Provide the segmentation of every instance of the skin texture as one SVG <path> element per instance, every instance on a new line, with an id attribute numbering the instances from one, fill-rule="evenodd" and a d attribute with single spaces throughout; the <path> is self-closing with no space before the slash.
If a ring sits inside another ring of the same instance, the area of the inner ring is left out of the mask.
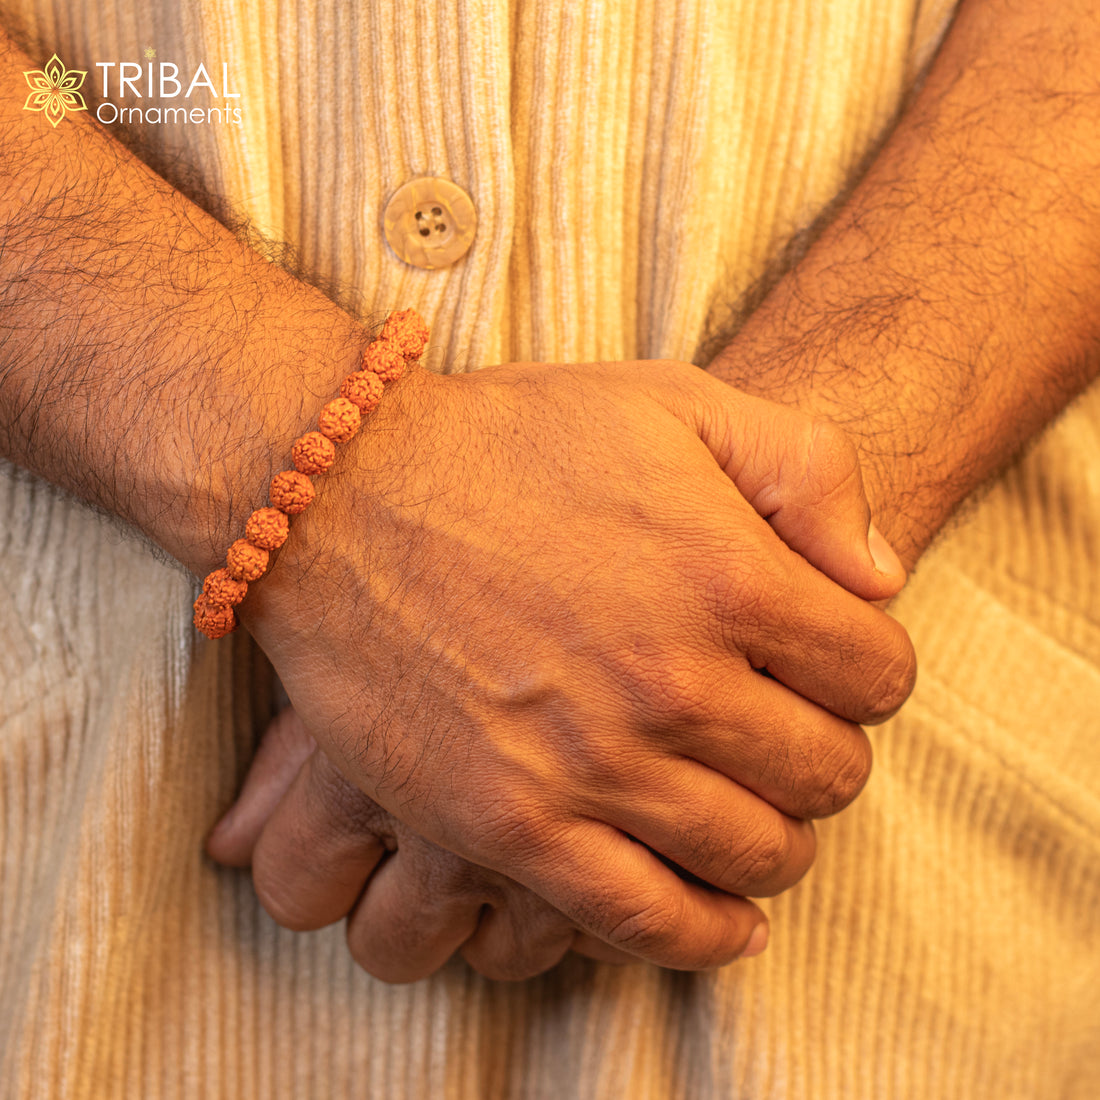
<path id="1" fill-rule="evenodd" d="M 868 742 L 857 726 L 829 719 L 802 699 L 752 671 L 754 662 L 784 674 L 787 653 L 731 664 L 721 623 L 708 653 L 695 652 L 681 608 L 695 625 L 711 613 L 707 579 L 703 602 L 675 599 L 658 593 L 663 609 L 630 606 L 610 647 L 604 633 L 589 647 L 576 608 L 583 600 L 568 563 L 585 554 L 584 589 L 600 584 L 600 572 L 641 599 L 645 586 L 632 581 L 634 569 L 651 573 L 655 498 L 670 473 L 651 484 L 622 485 L 607 529 L 540 511 L 531 530 L 517 531 L 520 515 L 505 513 L 518 566 L 501 571 L 509 540 L 491 535 L 492 503 L 476 513 L 476 538 L 496 547 L 492 585 L 486 592 L 460 533 L 465 524 L 437 499 L 439 517 L 396 526 L 407 548 L 428 539 L 431 559 L 455 561 L 461 588 L 446 598 L 494 609 L 495 636 L 481 668 L 469 634 L 448 645 L 444 618 L 432 643 L 440 675 L 457 654 L 481 690 L 464 698 L 465 713 L 429 748 L 457 779 L 444 797 L 454 810 L 475 815 L 459 836 L 438 838 L 454 851 L 496 805 L 523 799 L 521 842 L 539 844 L 541 822 L 551 831 L 548 846 L 535 850 L 536 892 L 559 901 L 555 906 L 400 829 L 352 787 L 322 752 L 295 754 L 287 745 L 314 744 L 293 712 L 281 716 L 265 741 L 236 812 L 209 840 L 210 854 L 234 865 L 252 864 L 259 897 L 280 922 L 294 928 L 316 928 L 352 912 L 348 942 L 360 963 L 379 977 L 409 981 L 430 972 L 462 944 L 467 959 L 490 976 L 525 977 L 553 964 L 570 945 L 594 955 L 593 921 L 563 917 L 598 898 L 609 908 L 652 889 L 655 905 L 676 904 L 685 889 L 694 928 L 725 936 L 725 921 L 746 917 L 742 951 L 759 916 L 749 903 L 686 884 L 629 837 L 638 837 L 698 877 L 734 893 L 768 894 L 786 887 L 804 872 L 813 856 L 813 833 L 804 821 L 846 805 L 865 781 L 870 762 Z M 876 572 L 866 548 L 867 511 L 853 452 L 839 434 L 797 417 L 783 432 L 767 426 L 768 406 L 724 438 L 699 427 L 725 469 L 791 545 L 833 569 L 871 598 L 894 591 L 903 574 Z M 732 616 L 730 628 L 758 634 L 750 620 L 817 605 L 856 612 L 866 625 L 844 633 L 879 638 L 880 613 L 848 598 L 773 537 L 774 564 L 762 559 L 749 571 L 758 577 L 786 573 L 795 590 L 775 584 L 777 604 Z M 677 377 L 667 395 L 677 405 L 696 382 L 716 398 L 729 396 L 696 371 L 672 363 L 591 367 L 619 432 L 623 410 L 646 394 L 640 376 Z M 804 692 L 842 683 L 848 656 L 830 649 L 832 628 L 799 613 L 799 625 L 788 631 L 825 642 L 805 664 L 819 679 Z M 732 827 L 773 833 L 753 846 L 749 862 L 699 843 Z M 563 572 L 538 585 L 539 603 L 529 610 L 520 592 L 497 593 L 500 575 L 522 574 L 527 585 L 556 553 Z M 440 701 L 453 714 L 454 698 L 414 699 L 415 711 L 371 722 L 373 731 L 434 723 Z M 605 423 L 586 389 L 567 383 L 581 368 L 539 370 L 539 404 L 550 399 L 544 380 L 566 381 L 560 397 L 568 404 L 585 392 L 590 425 Z M 679 930 L 657 949 L 674 965 L 705 965 L 723 957 L 700 938 L 683 955 Z M 345 660 L 328 669 L 311 664 L 304 676 L 310 690 L 333 696 L 347 690 Z M 707 525 L 695 519 L 693 545 L 680 561 L 697 579 L 710 561 Z M 402 762 L 399 751 L 380 750 L 402 795 L 416 799 L 420 774 Z M 392 655 L 408 642 L 363 637 L 363 623 L 352 616 L 346 645 Z M 587 669 L 584 710 L 565 710 L 566 690 L 574 664 Z M 633 706 L 610 721 L 602 706 L 629 677 Z M 519 727 L 494 760 L 490 740 L 500 711 Z M 731 562 L 752 543 L 724 519 L 725 562 Z M 347 585 L 386 568 L 387 552 L 350 566 Z M 620 753 L 631 778 L 648 780 L 640 807 L 618 779 Z M 502 865 L 516 839 L 495 834 L 481 849 Z M 570 621 L 570 649 L 561 656 L 545 623 Z M 872 721 L 873 701 L 837 698 L 834 705 Z M 632 729 L 627 739 L 594 745 L 590 730 Z M 692 468 L 671 437 L 658 449 L 687 473 Z M 531 732 L 552 731 L 555 754 L 531 750 Z M 483 750 L 475 773 L 468 769 L 469 725 Z M 346 487 L 381 484 L 382 472 L 364 469 Z M 572 880 L 559 873 L 572 859 L 585 896 L 570 895 Z M 629 549 L 599 562 L 597 548 L 613 546 L 623 533 Z M 692 474 L 683 477 L 677 508 L 691 508 Z M 495 387 L 501 372 L 484 371 L 467 388 Z M 501 651 L 520 657 L 518 682 L 501 663 Z M 806 799 L 808 772 L 817 768 L 825 786 Z M 617 939 L 624 951 L 644 957 L 655 947 Z M 531 379 L 510 368 L 508 387 L 528 389 Z M 363 691 L 356 696 L 355 718 L 375 702 Z M 265 818 L 292 780 L 291 790 L 259 837 Z M 741 501 L 745 521 L 759 531 L 762 520 Z M 417 626 L 431 617 L 419 606 L 405 617 Z M 635 633 L 646 620 L 661 623 L 656 636 Z M 295 617 L 298 605 L 273 612 L 276 623 Z M 756 424 L 764 449 L 744 449 Z M 498 439 L 492 460 L 505 462 L 509 446 Z M 556 550 L 540 547 L 538 527 L 550 533 Z M 635 516 L 625 533 L 620 512 L 626 505 Z M 298 531 L 301 553 L 309 553 L 308 536 Z M 596 462 L 601 433 L 594 431 L 592 459 Z M 769 647 L 772 626 L 758 633 Z M 793 449 L 771 449 L 780 437 Z"/>
<path id="2" fill-rule="evenodd" d="M 711 344 L 711 373 L 741 389 L 789 404 L 841 426 L 857 447 L 876 521 L 910 567 L 963 500 L 985 482 L 1097 374 L 1100 277 L 1100 119 L 1097 105 L 1100 35 L 1094 4 L 966 0 L 922 89 L 867 172 L 809 250 L 747 320 L 735 309 Z M 296 797 L 289 770 L 280 780 L 272 771 L 248 777 L 242 802 L 246 813 L 212 838 L 211 850 L 229 862 L 246 863 L 255 849 L 254 875 L 278 911 L 334 920 L 340 907 L 325 893 L 326 867 L 313 865 L 307 878 L 285 842 L 296 813 L 276 801 L 289 786 L 288 803 Z M 454 943 L 442 935 L 427 945 L 421 930 L 403 936 L 397 912 L 374 904 L 372 879 L 349 922 L 349 935 L 362 965 L 383 977 L 413 978 Z M 489 962 L 475 952 L 470 962 L 494 976 L 536 972 L 552 954 L 502 931 Z M 356 835 L 355 798 L 308 828 L 353 849 Z M 433 878 L 417 861 L 393 858 L 392 881 L 403 867 L 414 895 L 417 875 Z M 356 924 L 362 911 L 372 912 L 376 947 Z M 457 902 L 465 886 L 433 895 L 442 909 Z M 493 938 L 479 925 L 478 944 Z"/>
<path id="3" fill-rule="evenodd" d="M 861 181 L 802 261 L 779 284 L 710 365 L 711 373 L 746 391 L 782 401 L 841 426 L 857 446 L 877 522 L 907 565 L 912 565 L 962 500 L 996 473 L 1097 374 L 1100 285 L 1100 115 L 1100 29 L 1094 4 L 1077 0 L 1050 6 L 1030 0 L 965 0 L 921 91 Z"/>
<path id="4" fill-rule="evenodd" d="M 869 517 L 851 448 L 836 431 L 732 390 L 684 363 L 545 366 L 513 364 L 449 379 L 414 371 L 400 381 L 344 453 L 269 573 L 242 604 L 242 619 L 268 653 L 311 737 L 341 776 L 428 840 L 528 887 L 587 935 L 651 961 L 689 967 L 718 964 L 746 949 L 762 915 L 738 894 L 780 891 L 803 874 L 814 853 L 808 817 L 833 811 L 854 797 L 868 775 L 869 749 L 858 722 L 884 719 L 913 686 L 914 655 L 902 628 L 864 600 L 891 596 L 904 577 L 895 560 L 876 574 L 867 541 Z M 0 453 L 137 527 L 200 577 L 218 564 L 298 437 L 357 364 L 367 335 L 327 299 L 252 252 L 79 115 L 54 129 L 22 110 L 20 75 L 30 62 L 0 40 Z M 831 537 L 812 507 L 821 490 L 839 493 L 844 529 Z M 803 550 L 857 591 L 849 594 L 794 551 Z"/>
<path id="5" fill-rule="evenodd" d="M 771 894 L 796 882 L 813 858 L 813 834 L 803 820 L 847 805 L 866 779 L 870 751 L 856 722 L 882 720 L 901 703 L 912 681 L 912 652 L 898 624 L 831 582 L 785 545 L 750 503 L 765 499 L 782 528 L 788 503 L 773 479 L 778 438 L 802 492 L 816 450 L 825 469 L 841 470 L 866 560 L 867 512 L 847 446 L 829 432 L 845 459 L 825 461 L 831 446 L 808 420 L 772 420 L 775 406 L 746 401 L 683 363 L 493 367 L 456 380 L 412 374 L 378 410 L 370 431 L 386 448 L 361 447 L 296 526 L 278 568 L 242 607 L 242 620 L 269 653 L 311 736 L 354 784 L 438 845 L 524 883 L 594 936 L 669 965 L 712 965 L 744 947 L 759 912 L 734 894 Z M 448 437 L 447 481 L 421 440 Z M 884 596 L 893 586 L 869 573 L 864 594 Z M 726 894 L 680 878 L 654 852 Z M 391 429 L 415 421 L 423 437 Z M 354 516 L 353 537 L 333 538 Z"/>

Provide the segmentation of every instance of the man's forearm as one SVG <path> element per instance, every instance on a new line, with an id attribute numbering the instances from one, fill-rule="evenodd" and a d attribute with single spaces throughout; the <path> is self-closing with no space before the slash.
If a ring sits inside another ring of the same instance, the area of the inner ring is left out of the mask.
<path id="1" fill-rule="evenodd" d="M 263 496 L 273 463 L 285 462 L 290 444 L 357 361 L 363 345 L 360 327 L 332 303 L 238 242 L 231 233 L 184 198 L 79 113 L 52 128 L 41 114 L 24 111 L 23 70 L 34 67 L 0 34 L 0 454 L 133 523 L 185 564 L 200 572 L 214 565 Z"/>
<path id="2" fill-rule="evenodd" d="M 713 372 L 739 387 L 790 403 L 844 425 L 859 447 L 879 524 L 906 561 L 913 562 L 962 498 L 1000 468 L 1092 378 L 1100 365 L 1100 145 L 1100 27 L 1094 4 L 965 0 L 925 86 L 838 217 L 711 366 Z"/>
<path id="3" fill-rule="evenodd" d="M 869 743 L 857 724 L 891 714 L 913 687 L 913 650 L 898 624 L 824 576 L 780 540 L 833 515 L 833 565 L 870 594 L 897 591 L 897 571 L 873 557 L 851 451 L 792 412 L 750 399 L 680 363 L 507 367 L 447 379 L 414 370 L 396 384 L 330 473 L 269 572 L 239 607 L 242 621 L 266 651 L 330 770 L 314 772 L 320 800 L 334 770 L 428 839 L 529 886 L 581 927 L 644 958 L 679 966 L 713 965 L 759 943 L 762 914 L 743 899 L 789 886 L 813 859 L 813 836 L 805 820 L 850 802 L 867 775 Z M 212 567 L 264 493 L 267 476 L 358 360 L 360 330 L 332 305 L 255 256 L 78 117 L 51 130 L 8 93 L 0 113 L 0 452 L 131 520 L 198 573 Z M 0 56 L 0 89 L 16 87 L 26 63 L 7 49 Z M 313 797 L 290 816 L 296 837 Z"/>

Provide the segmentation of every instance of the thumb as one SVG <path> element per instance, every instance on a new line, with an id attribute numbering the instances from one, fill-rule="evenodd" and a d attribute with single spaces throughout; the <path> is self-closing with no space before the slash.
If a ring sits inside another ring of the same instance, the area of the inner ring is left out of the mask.
<path id="1" fill-rule="evenodd" d="M 254 848 L 265 825 L 305 762 L 315 749 L 315 744 L 294 708 L 288 706 L 277 714 L 265 731 L 236 800 L 215 826 L 206 841 L 206 851 L 215 861 L 230 866 L 242 867 L 250 865 Z"/>
<path id="2" fill-rule="evenodd" d="M 872 522 L 858 455 L 846 433 L 828 421 L 815 420 L 798 411 L 724 387 L 727 392 L 701 416 L 697 426 L 701 438 L 745 498 L 791 549 L 850 592 L 866 600 L 886 600 L 896 595 L 905 584 L 907 574 L 899 558 Z"/>

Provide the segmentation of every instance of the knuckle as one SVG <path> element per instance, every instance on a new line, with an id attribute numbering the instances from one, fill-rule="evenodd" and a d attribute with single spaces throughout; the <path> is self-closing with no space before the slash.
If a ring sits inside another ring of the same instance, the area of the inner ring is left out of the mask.
<path id="1" fill-rule="evenodd" d="M 684 907 L 679 896 L 674 894 L 632 906 L 626 911 L 620 910 L 610 927 L 597 933 L 598 939 L 622 956 L 621 961 L 640 959 L 662 966 L 685 970 L 703 970 L 726 964 L 736 957 L 743 945 L 743 938 L 739 931 L 727 928 L 718 932 L 713 928 L 687 927 Z"/>
<path id="2" fill-rule="evenodd" d="M 680 923 L 680 907 L 674 897 L 657 897 L 640 906 L 636 904 L 623 913 L 616 914 L 613 922 L 601 936 L 611 946 L 654 962 L 666 962 L 675 957 L 676 942 Z"/>
<path id="3" fill-rule="evenodd" d="M 311 916 L 307 897 L 291 882 L 276 872 L 257 866 L 253 872 L 253 886 L 258 899 L 263 907 L 278 925 L 292 931 L 310 931 L 320 926 Z"/>
<path id="4" fill-rule="evenodd" d="M 731 853 L 729 864 L 723 877 L 723 884 L 727 890 L 750 892 L 753 887 L 759 887 L 780 875 L 788 868 L 792 858 L 794 845 L 791 834 L 777 815 L 769 814 L 766 819 L 757 823 L 754 831 L 739 838 L 737 850 Z"/>
<path id="5" fill-rule="evenodd" d="M 661 727 L 694 726 L 710 718 L 710 692 L 698 663 L 689 659 L 653 655 L 648 659 L 635 662 L 631 670 L 631 693 L 646 720 Z"/>
<path id="6" fill-rule="evenodd" d="M 815 497 L 823 499 L 862 484 L 862 478 L 858 452 L 846 433 L 834 423 L 822 420 L 814 420 L 811 424 L 805 471 L 806 480 Z"/>
<path id="7" fill-rule="evenodd" d="M 422 975 L 421 970 L 407 959 L 404 952 L 395 949 L 393 944 L 383 946 L 372 936 L 353 929 L 350 921 L 346 933 L 346 942 L 350 956 L 359 967 L 373 977 L 388 984 L 403 984 L 418 980 Z"/>
<path id="8" fill-rule="evenodd" d="M 310 790 L 312 805 L 310 820 L 294 838 L 301 865 L 312 873 L 320 866 L 334 867 L 352 851 L 357 851 L 376 843 L 391 851 L 396 848 L 400 822 L 369 796 L 354 786 L 333 768 L 322 778 L 315 777 Z"/>
<path id="9" fill-rule="evenodd" d="M 282 832 L 274 842 L 267 836 L 262 837 L 254 854 L 252 873 L 254 890 L 260 903 L 277 924 L 292 931 L 306 931 L 321 927 L 326 921 L 318 920 L 313 911 L 310 868 L 311 837 L 296 827 Z"/>
<path id="10" fill-rule="evenodd" d="M 916 655 L 909 637 L 899 625 L 894 623 L 894 640 L 884 651 L 881 668 L 871 684 L 865 700 L 865 712 L 860 720 L 868 724 L 876 724 L 887 720 L 897 712 L 909 697 L 915 685 L 917 672 Z"/>
<path id="11" fill-rule="evenodd" d="M 604 731 L 592 730 L 582 731 L 578 730 L 566 737 L 560 738 L 556 746 L 565 778 L 573 796 L 581 805 L 603 804 L 607 797 L 620 789 L 624 778 L 634 772 L 636 763 L 642 751 L 641 745 L 626 743 L 624 739 L 610 736 Z"/>
<path id="12" fill-rule="evenodd" d="M 716 610 L 720 618 L 729 619 L 747 618 L 751 621 L 768 622 L 774 619 L 775 609 L 787 601 L 792 580 L 791 572 L 785 556 L 778 551 L 778 545 L 771 537 L 750 543 L 731 544 L 727 558 L 715 571 L 707 588 L 708 594 L 718 605 Z"/>
<path id="13" fill-rule="evenodd" d="M 729 880 L 720 884 L 729 893 L 755 897 L 773 896 L 787 890 L 801 879 L 813 864 L 816 850 L 816 840 L 812 824 L 807 821 L 778 818 L 744 845 L 729 872 Z"/>
<path id="14" fill-rule="evenodd" d="M 499 908 L 506 904 L 512 884 L 502 876 L 439 847 L 423 842 L 423 849 L 419 861 L 424 905 L 439 905 L 447 903 L 471 904 Z"/>
<path id="15" fill-rule="evenodd" d="M 792 587 L 794 580 L 788 553 L 783 551 L 779 543 L 769 538 L 758 541 L 731 543 L 721 563 L 712 563 L 703 574 L 703 564 L 697 567 L 697 583 L 701 605 L 708 619 L 718 625 L 725 647 L 745 654 L 753 664 L 759 659 L 754 654 L 774 633 L 796 595 Z"/>
<path id="16" fill-rule="evenodd" d="M 431 919 L 431 903 L 418 898 L 416 904 L 410 903 L 395 911 L 387 908 L 358 911 L 350 916 L 345 925 L 345 940 L 350 956 L 359 967 L 379 980 L 391 984 L 409 983 L 427 977 L 447 961 L 446 945 L 440 942 L 441 925 Z M 412 919 L 413 914 L 425 912 L 425 903 L 428 921 Z"/>
<path id="17" fill-rule="evenodd" d="M 847 806 L 857 797 L 867 782 L 872 770 L 873 754 L 869 740 L 864 736 L 856 734 L 848 738 L 833 740 L 814 769 L 818 782 L 801 807 L 802 816 L 806 818 L 821 818 L 831 816 Z"/>

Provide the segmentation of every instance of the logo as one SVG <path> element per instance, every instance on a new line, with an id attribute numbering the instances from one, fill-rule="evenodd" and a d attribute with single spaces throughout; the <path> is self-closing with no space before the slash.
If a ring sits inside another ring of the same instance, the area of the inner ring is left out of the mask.
<path id="1" fill-rule="evenodd" d="M 87 110 L 87 106 L 78 89 L 82 86 L 88 71 L 67 70 L 55 53 L 46 64 L 43 70 L 24 71 L 24 76 L 31 91 L 24 105 L 24 110 L 41 111 L 52 126 L 56 127 L 68 112 Z"/>
<path id="2" fill-rule="evenodd" d="M 103 88 L 92 89 L 95 120 L 102 123 L 169 125 L 195 124 L 242 125 L 244 120 L 240 92 L 235 90 L 227 62 L 222 62 L 220 88 L 203 61 L 183 69 L 174 62 L 157 60 L 157 50 L 148 45 L 143 52 L 145 61 L 95 61 Z M 70 112 L 91 111 L 80 91 L 88 74 L 88 70 L 67 70 L 55 53 L 41 70 L 24 71 L 24 76 L 31 91 L 24 105 L 25 110 L 43 113 L 53 128 Z"/>

